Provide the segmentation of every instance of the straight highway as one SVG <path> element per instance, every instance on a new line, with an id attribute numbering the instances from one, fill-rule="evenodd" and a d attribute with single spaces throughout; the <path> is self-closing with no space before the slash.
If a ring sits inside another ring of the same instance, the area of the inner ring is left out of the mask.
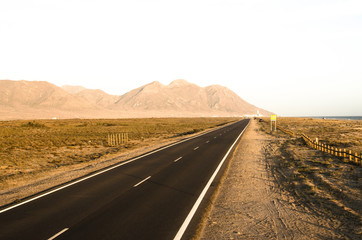
<path id="1" fill-rule="evenodd" d="M 0 211 L 0 239 L 138 239 L 184 239 L 188 238 L 186 233 L 195 214 L 203 210 L 200 206 L 204 199 L 219 170 L 227 160 L 250 120 L 246 119 L 199 136 L 193 137 L 132 159 L 86 177 L 14 206 L 9 207 Z"/>

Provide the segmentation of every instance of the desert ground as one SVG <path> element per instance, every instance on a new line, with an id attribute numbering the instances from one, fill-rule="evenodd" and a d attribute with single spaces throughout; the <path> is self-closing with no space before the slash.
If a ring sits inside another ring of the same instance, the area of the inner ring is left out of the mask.
<path id="1" fill-rule="evenodd" d="M 148 119 L 97 119 L 43 120 L 27 121 L 23 120 L 15 121 L 0 121 L 0 206 L 14 202 L 36 193 L 114 164 L 142 154 L 149 151 L 211 129 L 236 121 L 237 118 L 152 118 Z M 127 133 L 129 141 L 117 146 L 108 146 L 108 133 Z"/>
<path id="2" fill-rule="evenodd" d="M 270 133 L 270 125 L 266 122 L 260 123 L 254 120 L 250 125 L 234 154 L 217 195 L 212 202 L 209 212 L 199 230 L 199 235 L 194 239 L 358 239 L 362 239 L 362 170 L 360 166 L 345 162 L 339 158 L 316 151 L 306 146 L 300 137 L 292 137 L 280 131 Z M 297 131 L 306 132 L 311 135 L 314 131 L 318 137 L 323 137 L 336 144 L 342 142 L 356 149 L 361 146 L 354 146 L 360 139 L 360 132 L 356 134 L 355 129 L 361 127 L 361 121 L 333 121 L 294 119 L 284 119 L 283 127 Z M 345 139 L 338 138 L 338 124 L 345 135 L 356 135 L 357 139 L 350 140 L 353 143 L 345 143 Z M 335 127 L 330 131 L 322 131 L 323 128 L 332 129 L 331 123 Z"/>
<path id="3" fill-rule="evenodd" d="M 280 131 L 271 132 L 269 123 L 252 120 L 230 160 L 226 171 L 194 238 L 199 239 L 362 239 L 362 184 L 361 180 L 362 170 L 361 166 L 343 161 L 343 159 L 309 148 L 298 135 L 293 137 Z M 136 121 L 121 122 L 114 120 L 71 120 L 54 122 L 49 120 L 1 122 L 0 132 L 3 140 L 1 144 L 1 176 L 0 205 L 16 202 L 20 199 L 89 173 L 198 133 L 235 121 L 237 119 L 199 119 L 192 122 L 166 119 L 149 119 Z M 335 146 L 348 148 L 358 152 L 361 148 L 361 133 L 362 121 L 335 121 L 327 120 L 286 118 L 278 120 L 280 126 L 298 133 L 304 133 L 312 138 L 316 137 Z M 125 131 L 137 133 L 132 141 L 124 145 L 116 147 L 107 146 L 105 132 L 114 131 Z M 49 139 L 45 132 L 51 132 L 56 138 Z M 94 129 L 98 129 L 96 134 L 91 134 Z M 82 136 L 92 136 L 86 140 Z M 55 127 L 54 123 L 61 124 Z"/>
<path id="4" fill-rule="evenodd" d="M 318 138 L 321 143 L 327 144 L 333 147 L 344 148 L 351 150 L 354 152 L 362 153 L 362 120 L 342 120 L 324 119 L 302 118 L 281 118 L 277 120 L 277 125 L 285 129 L 292 131 L 296 134 L 304 133 L 312 139 Z"/>

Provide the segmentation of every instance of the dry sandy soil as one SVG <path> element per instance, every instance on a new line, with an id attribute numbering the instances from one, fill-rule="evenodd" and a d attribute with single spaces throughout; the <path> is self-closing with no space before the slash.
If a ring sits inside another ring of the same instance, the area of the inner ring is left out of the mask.
<path id="1" fill-rule="evenodd" d="M 230 118 L 206 118 L 158 119 L 84 119 L 19 121 L 0 121 L 0 206 L 13 202 L 18 202 L 20 199 L 90 173 L 151 150 L 216 127 L 219 127 L 237 120 Z M 107 142 L 107 134 L 128 132 L 129 139 L 126 143 L 111 147 Z"/>
<path id="2" fill-rule="evenodd" d="M 294 138 L 279 131 L 272 134 L 268 133 L 269 124 L 252 121 L 235 151 L 215 198 L 213 199 L 211 207 L 199 229 L 199 234 L 195 239 L 362 239 L 362 168 L 349 163 L 344 163 L 341 159 L 310 149 L 298 138 Z M 145 147 L 133 150 L 120 155 L 109 156 L 90 163 L 85 163 L 69 168 L 66 175 L 62 169 L 52 171 L 50 175 L 22 187 L 0 192 L 0 205 L 25 197 L 58 184 L 140 154 L 169 143 L 169 140 L 157 141 Z M 181 140 L 181 137 L 172 141 Z"/>
<path id="3" fill-rule="evenodd" d="M 362 198 L 361 167 L 346 163 L 338 159 L 310 149 L 300 140 L 279 132 L 272 134 L 267 134 L 264 130 L 269 127 L 253 120 L 235 152 L 217 196 L 212 203 L 211 209 L 203 224 L 203 228 L 197 239 L 319 239 L 362 239 Z"/>
<path id="4" fill-rule="evenodd" d="M 21 181 L 17 180 L 19 186 L 11 188 L 6 188 L 0 191 L 0 208 L 9 204 L 16 203 L 23 199 L 43 191 L 46 191 L 52 188 L 94 172 L 101 170 L 114 164 L 117 164 L 121 162 L 165 146 L 181 140 L 187 137 L 178 137 L 171 140 L 167 139 L 149 140 L 147 146 L 140 146 L 135 149 L 119 153 L 109 154 L 93 161 L 91 163 L 87 162 L 68 166 L 60 168 L 49 170 L 45 174 L 34 176 L 25 176 Z M 188 135 L 186 136 L 189 137 L 196 134 Z"/>

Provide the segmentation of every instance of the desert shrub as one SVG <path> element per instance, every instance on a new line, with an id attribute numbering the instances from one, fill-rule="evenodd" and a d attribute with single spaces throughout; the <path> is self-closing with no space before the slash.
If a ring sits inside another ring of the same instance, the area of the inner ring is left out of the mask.
<path id="1" fill-rule="evenodd" d="M 29 121 L 28 123 L 20 125 L 22 126 L 20 127 L 35 128 L 44 128 L 47 127 L 43 124 L 41 124 L 37 122 L 33 121 L 31 122 Z"/>

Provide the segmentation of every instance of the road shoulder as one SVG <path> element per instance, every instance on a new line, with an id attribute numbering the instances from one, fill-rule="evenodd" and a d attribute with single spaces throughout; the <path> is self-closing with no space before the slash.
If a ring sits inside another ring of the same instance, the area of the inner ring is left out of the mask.
<path id="1" fill-rule="evenodd" d="M 220 189 L 218 195 L 212 203 L 211 209 L 203 224 L 203 229 L 198 239 L 321 239 L 344 238 L 344 235 L 336 230 L 340 226 L 340 222 L 326 217 L 307 207 L 292 194 L 285 190 L 276 170 L 276 151 L 278 151 L 278 144 L 281 140 L 268 135 L 260 131 L 256 122 L 252 120 L 249 128 L 245 133 L 235 152 Z"/>

